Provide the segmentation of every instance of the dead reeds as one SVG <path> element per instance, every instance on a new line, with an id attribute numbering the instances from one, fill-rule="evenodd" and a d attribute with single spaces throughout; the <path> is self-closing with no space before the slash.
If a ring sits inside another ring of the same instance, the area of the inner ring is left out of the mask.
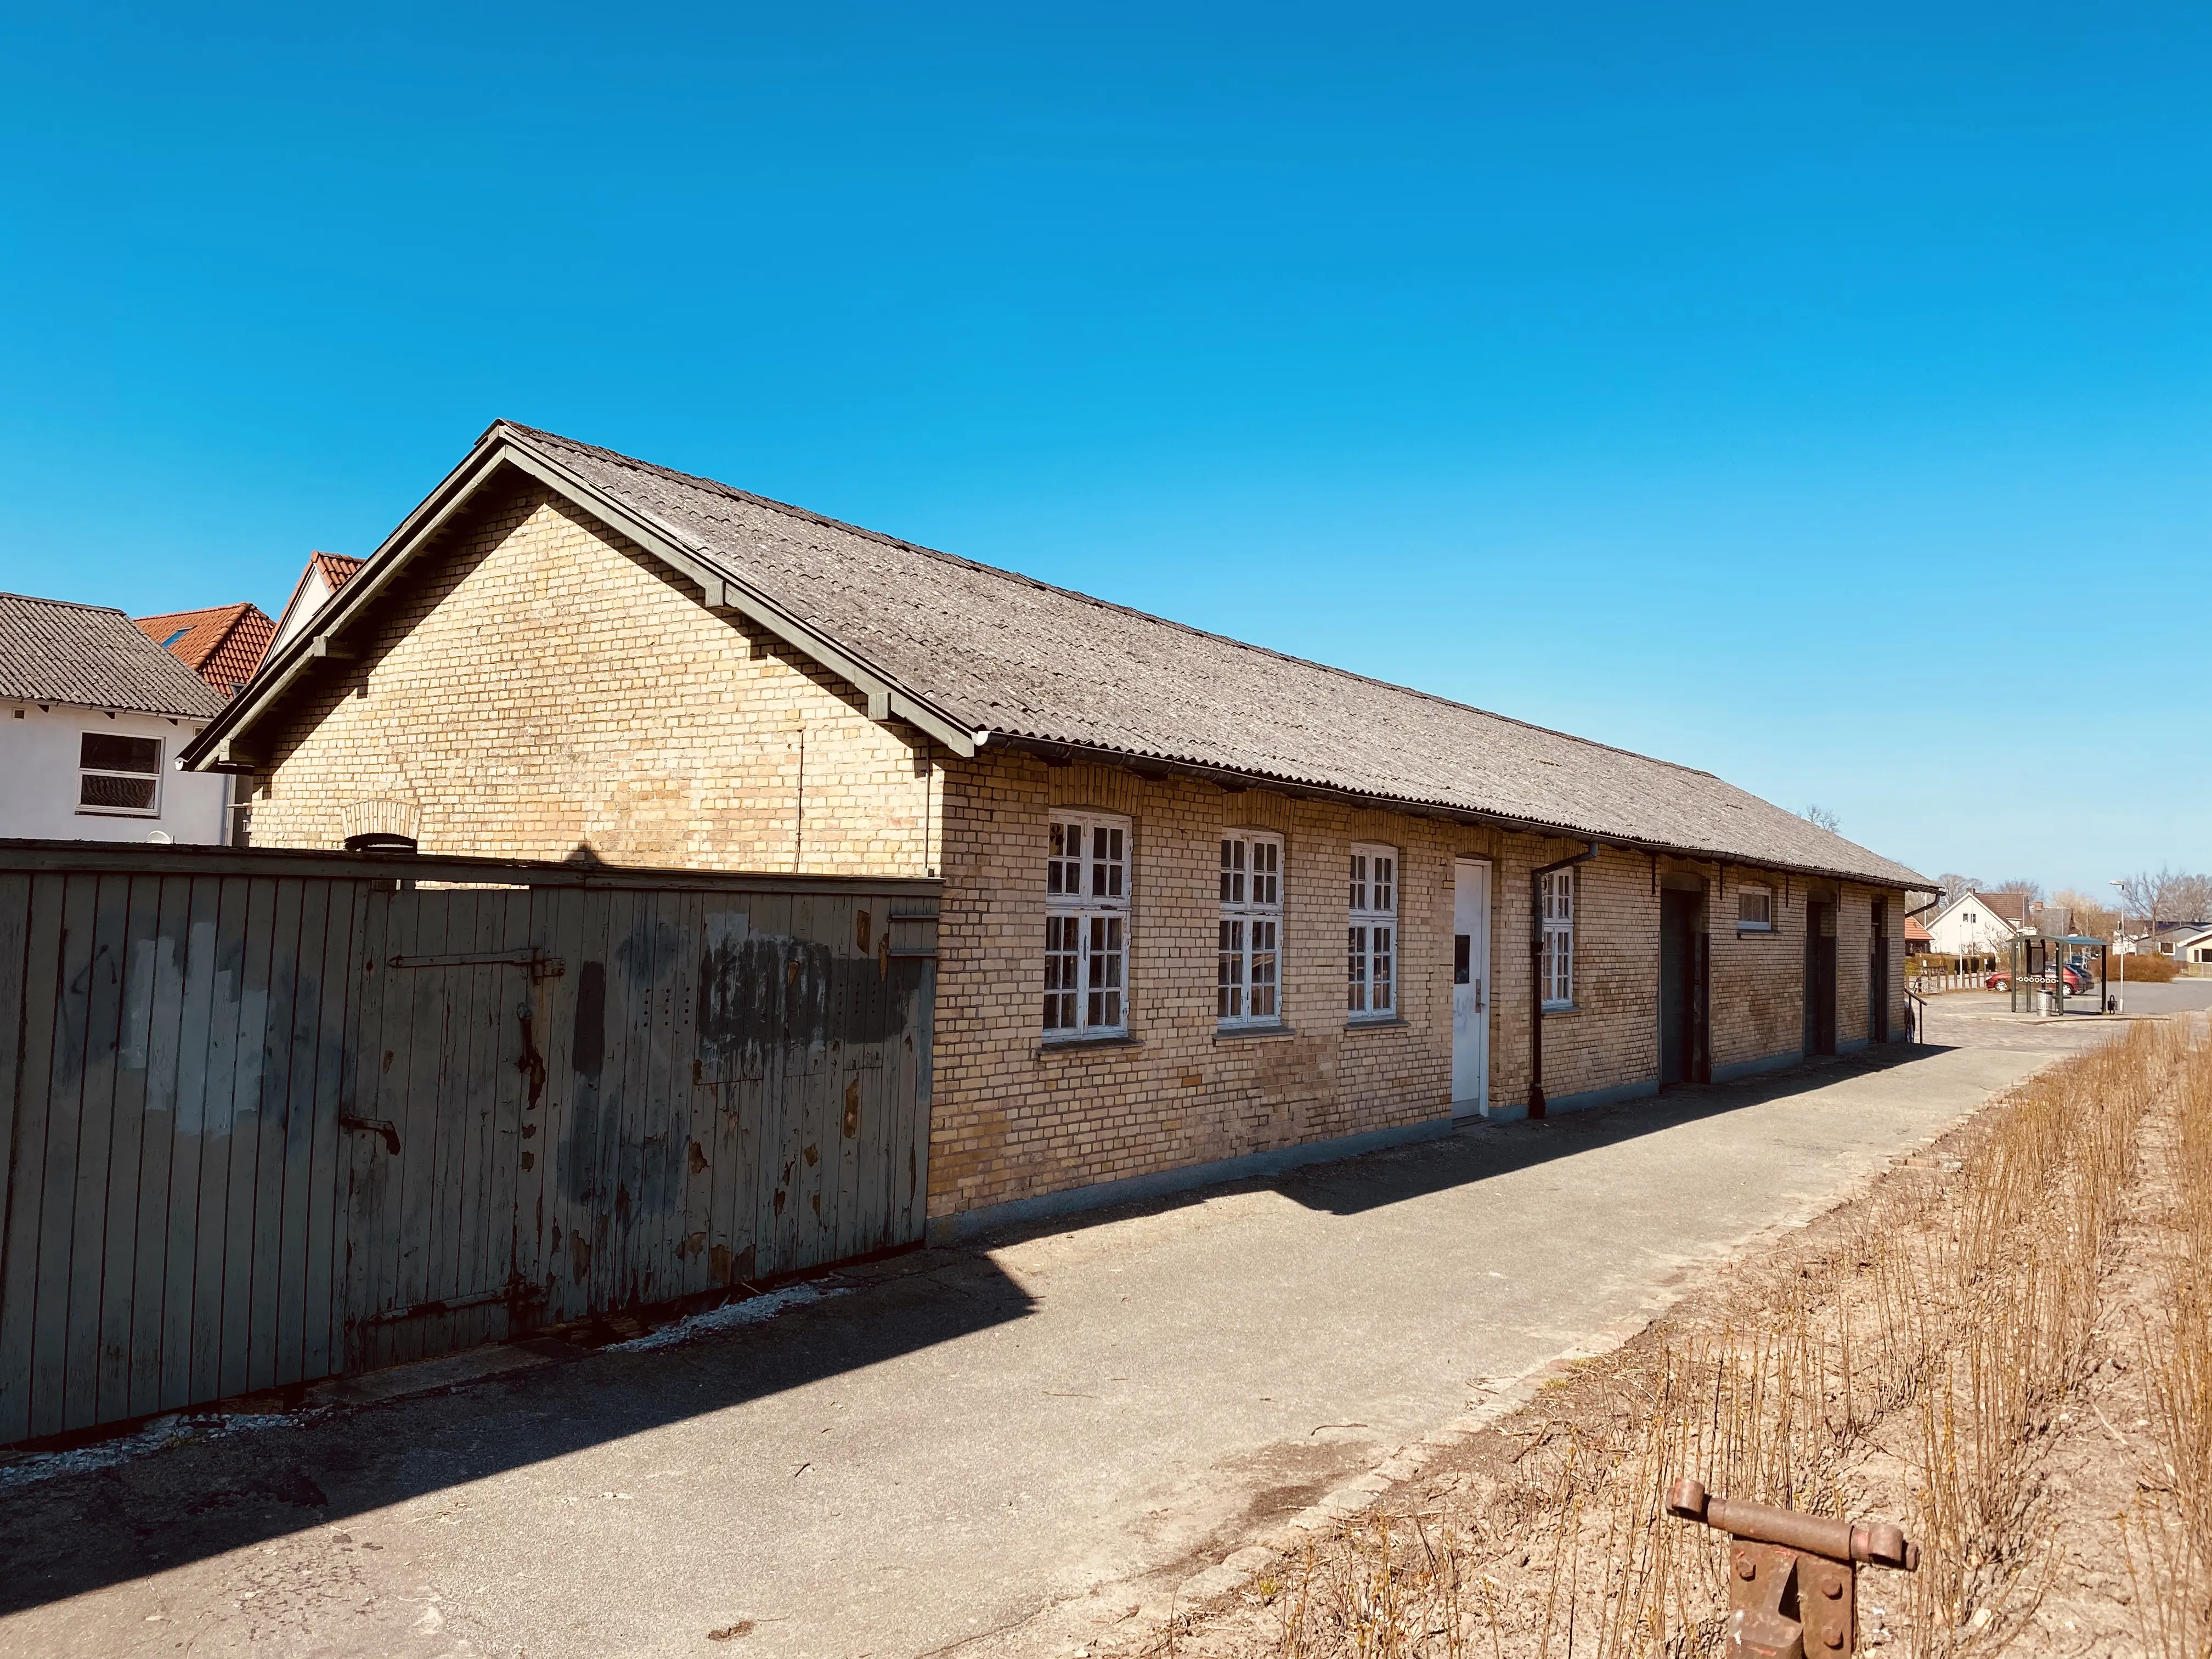
<path id="1" fill-rule="evenodd" d="M 1268 1650 L 1289 1659 L 1477 1655 L 1624 1659 L 1717 1652 L 1727 1608 L 1723 1539 L 1663 1516 L 1662 1492 L 1674 1476 L 1694 1473 L 1715 1492 L 1821 1513 L 1881 1513 L 1902 1522 L 1923 1547 L 1919 1574 L 1868 1581 L 1865 1639 L 1933 1658 L 1995 1653 L 2025 1626 L 2049 1565 L 2056 1516 L 2037 1462 L 2057 1416 L 2081 1382 L 2104 1308 L 2099 1287 L 2139 1166 L 2142 1125 L 2178 1069 L 2185 1074 L 2184 1210 L 2154 1362 L 2145 1367 L 2167 1478 L 2131 1517 L 2132 1558 L 2155 1593 L 2160 1659 L 2207 1659 L 2208 1481 L 2212 1481 L 2212 1056 L 2171 1026 L 2140 1024 L 2123 1040 L 2055 1066 L 1984 1112 L 1954 1141 L 1955 1160 L 1896 1172 L 1825 1236 L 1826 1248 L 1741 1272 L 1720 1318 L 1674 1320 L 1669 1340 L 1613 1372 L 1613 1409 L 1534 1433 L 1498 1478 L 1473 1479 L 1415 1512 L 1371 1516 L 1315 1540 L 1270 1583 Z"/>
<path id="2" fill-rule="evenodd" d="M 2179 1095 L 2179 1112 L 2171 1158 L 2174 1194 L 2157 1276 L 2160 1305 L 2142 1316 L 2142 1370 L 2153 1449 L 2148 1467 L 2140 1473 L 2138 1500 L 2120 1522 L 2144 1649 L 2161 1659 L 2204 1659 L 2212 1653 L 2212 1047 L 2198 1046 L 2189 1055 Z"/>

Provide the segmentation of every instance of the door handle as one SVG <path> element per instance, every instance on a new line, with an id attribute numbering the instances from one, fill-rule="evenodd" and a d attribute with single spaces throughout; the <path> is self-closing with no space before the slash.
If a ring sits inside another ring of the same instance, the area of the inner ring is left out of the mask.
<path id="1" fill-rule="evenodd" d="M 1474 983 L 1474 1012 L 1480 1013 L 1486 1012 L 1483 982 L 1477 980 Z"/>

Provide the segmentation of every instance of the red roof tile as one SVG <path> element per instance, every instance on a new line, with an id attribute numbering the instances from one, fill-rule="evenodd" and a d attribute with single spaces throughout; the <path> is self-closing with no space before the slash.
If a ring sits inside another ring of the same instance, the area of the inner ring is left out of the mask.
<path id="1" fill-rule="evenodd" d="M 274 621 L 249 602 L 136 619 L 139 629 L 228 698 L 252 677 L 265 653 L 274 631 Z"/>
<path id="2" fill-rule="evenodd" d="M 361 558 L 316 551 L 310 555 L 310 564 L 322 574 L 326 586 L 334 595 L 352 575 L 360 569 L 365 561 Z"/>

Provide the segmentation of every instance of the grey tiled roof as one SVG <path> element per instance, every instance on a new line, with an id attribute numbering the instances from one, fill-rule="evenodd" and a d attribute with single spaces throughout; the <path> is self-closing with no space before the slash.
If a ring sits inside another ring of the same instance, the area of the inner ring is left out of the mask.
<path id="1" fill-rule="evenodd" d="M 1672 764 L 1213 635 L 546 433 L 501 422 L 488 437 L 510 433 L 652 523 L 672 531 L 702 556 L 969 730 L 1215 768 L 1391 801 L 1457 809 L 1591 836 L 1757 864 L 1930 888 L 1924 877 L 1705 772 Z"/>
<path id="2" fill-rule="evenodd" d="M 29 702 L 62 703 L 202 719 L 211 718 L 223 708 L 224 698 L 141 630 L 119 610 L 0 592 L 0 697 Z"/>

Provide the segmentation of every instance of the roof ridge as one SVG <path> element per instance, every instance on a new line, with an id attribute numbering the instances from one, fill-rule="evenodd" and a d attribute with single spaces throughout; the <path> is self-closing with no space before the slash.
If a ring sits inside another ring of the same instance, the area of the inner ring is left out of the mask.
<path id="1" fill-rule="evenodd" d="M 12 599 L 70 609 L 97 612 L 106 612 L 127 617 L 127 613 L 117 607 L 0 591 L 0 599 Z"/>
<path id="2" fill-rule="evenodd" d="M 1585 747 L 1620 755 L 1691 775 L 1727 782 L 1710 771 L 1568 732 L 1421 690 L 1259 645 L 1001 568 L 946 552 L 738 488 L 704 476 L 690 474 L 561 434 L 502 419 L 494 423 L 533 438 L 548 440 L 627 467 L 667 477 L 774 512 L 994 576 L 1025 583 L 1033 587 L 1285 662 L 1485 717 Z"/>
<path id="3" fill-rule="evenodd" d="M 179 617 L 210 617 L 228 613 L 242 616 L 246 611 L 256 608 L 252 601 L 238 601 L 216 605 L 198 607 L 170 612 L 150 613 L 134 621 L 155 621 Z"/>

